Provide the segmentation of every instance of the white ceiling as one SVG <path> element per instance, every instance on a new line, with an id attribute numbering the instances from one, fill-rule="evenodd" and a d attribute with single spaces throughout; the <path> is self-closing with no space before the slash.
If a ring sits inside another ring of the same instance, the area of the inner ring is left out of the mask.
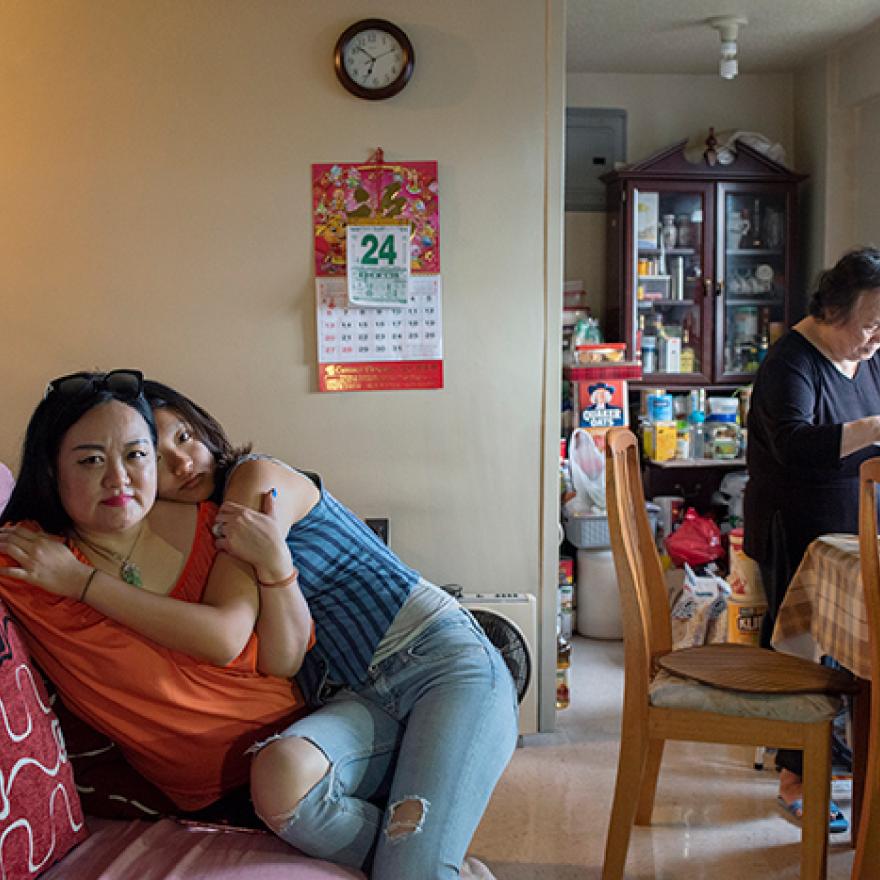
<path id="1" fill-rule="evenodd" d="M 790 72 L 814 56 L 855 35 L 880 19 L 880 0 L 567 0 L 567 72 L 670 73 L 709 74 L 717 72 L 720 49 L 720 35 L 704 23 L 707 18 L 720 15 L 745 16 L 749 23 L 739 33 L 739 73 Z"/>

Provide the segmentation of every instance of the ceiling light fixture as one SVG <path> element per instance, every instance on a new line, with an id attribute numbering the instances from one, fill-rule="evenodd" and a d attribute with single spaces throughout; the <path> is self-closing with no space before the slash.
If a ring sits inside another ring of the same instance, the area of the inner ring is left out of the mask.
<path id="1" fill-rule="evenodd" d="M 719 73 L 722 78 L 732 79 L 738 74 L 737 48 L 738 28 L 748 23 L 747 18 L 739 16 L 720 16 L 708 19 L 706 23 L 711 27 L 718 31 L 721 41 L 721 55 L 719 65 Z"/>

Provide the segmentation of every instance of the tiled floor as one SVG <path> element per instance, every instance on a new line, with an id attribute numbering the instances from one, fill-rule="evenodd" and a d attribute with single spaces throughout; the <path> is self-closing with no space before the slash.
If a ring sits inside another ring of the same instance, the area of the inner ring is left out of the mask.
<path id="1" fill-rule="evenodd" d="M 598 880 L 616 772 L 622 688 L 622 643 L 575 638 L 573 643 L 572 706 L 560 713 L 556 732 L 527 738 L 503 776 L 470 850 L 486 862 L 500 880 Z M 775 807 L 777 776 L 772 770 L 754 771 L 752 749 L 673 743 L 666 747 L 651 828 L 634 828 L 627 865 L 628 880 L 797 880 L 800 831 L 783 819 Z M 828 879 L 849 880 L 853 855 L 847 834 L 830 837 Z M 848 815 L 849 801 L 837 800 Z"/>

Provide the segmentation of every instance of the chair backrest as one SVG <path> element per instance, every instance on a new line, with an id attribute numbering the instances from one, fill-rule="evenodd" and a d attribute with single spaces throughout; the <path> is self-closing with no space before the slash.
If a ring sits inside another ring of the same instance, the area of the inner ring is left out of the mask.
<path id="1" fill-rule="evenodd" d="M 646 694 L 654 657 L 672 650 L 670 614 L 667 589 L 659 556 L 647 515 L 640 469 L 637 437 L 626 428 L 613 428 L 606 435 L 606 493 L 610 537 L 620 594 L 623 629 L 627 688 L 635 685 Z"/>
<path id="2" fill-rule="evenodd" d="M 876 488 L 880 481 L 880 458 L 872 458 L 863 463 L 860 470 L 859 531 L 859 546 L 861 570 L 868 624 L 872 687 L 870 730 L 868 749 L 868 765 L 866 774 L 861 824 L 852 878 L 872 878 L 877 876 L 880 863 L 880 661 L 880 548 L 878 544 L 878 521 Z"/>

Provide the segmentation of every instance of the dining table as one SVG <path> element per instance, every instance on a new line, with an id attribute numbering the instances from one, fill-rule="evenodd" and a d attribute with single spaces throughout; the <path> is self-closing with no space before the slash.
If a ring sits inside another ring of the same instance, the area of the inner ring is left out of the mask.
<path id="1" fill-rule="evenodd" d="M 816 660 L 824 656 L 831 657 L 863 683 L 853 703 L 851 730 L 852 736 L 853 768 L 851 838 L 854 847 L 858 838 L 866 765 L 870 715 L 870 685 L 871 671 L 868 617 L 863 594 L 858 534 L 828 534 L 815 539 L 809 546 L 790 584 L 778 612 L 771 643 L 776 650 Z"/>

